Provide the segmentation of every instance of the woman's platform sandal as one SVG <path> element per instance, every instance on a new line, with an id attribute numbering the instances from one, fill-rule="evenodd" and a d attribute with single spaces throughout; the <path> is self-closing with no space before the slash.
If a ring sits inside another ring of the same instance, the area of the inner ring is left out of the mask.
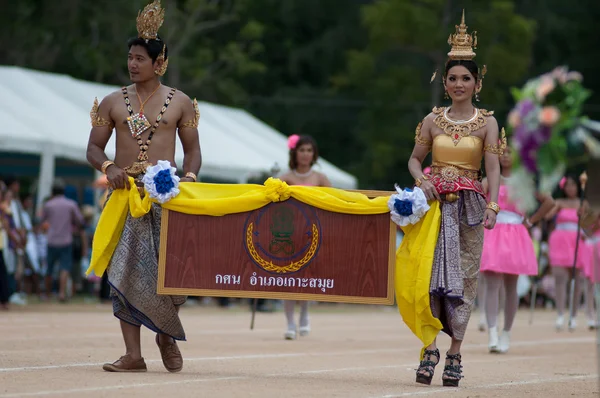
<path id="1" fill-rule="evenodd" d="M 438 349 L 433 350 L 425 350 L 423 357 L 417 370 L 416 378 L 416 382 L 423 384 L 430 385 L 434 374 L 434 370 L 440 359 L 440 353 Z M 437 358 L 436 363 L 431 360 L 432 356 Z"/>
<path id="2" fill-rule="evenodd" d="M 460 379 L 464 376 L 462 376 L 461 353 L 453 354 L 447 354 L 445 359 L 450 361 L 450 363 L 445 365 L 443 374 L 442 376 L 443 386 L 458 387 Z"/>

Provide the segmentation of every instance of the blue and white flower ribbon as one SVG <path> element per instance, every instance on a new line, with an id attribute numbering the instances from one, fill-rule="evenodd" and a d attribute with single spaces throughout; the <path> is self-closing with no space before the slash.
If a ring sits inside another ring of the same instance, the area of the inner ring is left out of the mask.
<path id="1" fill-rule="evenodd" d="M 406 188 L 401 190 L 397 184 L 395 187 L 398 194 L 393 194 L 388 201 L 388 207 L 391 213 L 391 218 L 393 222 L 402 227 L 411 224 L 416 224 L 426 213 L 430 208 L 423 192 L 420 188 L 416 187 L 414 189 Z"/>
<path id="2" fill-rule="evenodd" d="M 159 160 L 157 164 L 147 168 L 146 173 L 142 180 L 146 190 L 151 198 L 156 200 L 162 204 L 167 202 L 178 195 L 180 191 L 178 188 L 180 179 L 176 174 L 176 168 L 172 167 L 169 161 Z"/>

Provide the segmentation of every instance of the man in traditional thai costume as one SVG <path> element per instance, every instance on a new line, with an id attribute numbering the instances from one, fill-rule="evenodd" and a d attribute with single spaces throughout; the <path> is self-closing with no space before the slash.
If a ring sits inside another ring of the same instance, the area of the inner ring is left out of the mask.
<path id="1" fill-rule="evenodd" d="M 91 113 L 92 124 L 87 153 L 88 161 L 97 169 L 105 173 L 111 190 L 138 188 L 143 195 L 143 178 L 147 168 L 161 160 L 168 161 L 174 167 L 176 136 L 177 132 L 184 150 L 183 171 L 185 175 L 180 182 L 194 182 L 201 165 L 201 155 L 197 128 L 199 117 L 197 104 L 181 91 L 162 85 L 159 78 L 166 72 L 168 61 L 167 44 L 157 35 L 164 19 L 164 12 L 158 0 L 144 7 L 137 19 L 138 36 L 129 41 L 128 68 L 133 84 L 107 96 L 99 103 L 95 101 Z M 146 372 L 146 365 L 141 354 L 140 329 L 142 324 L 157 333 L 156 340 L 165 368 L 171 372 L 179 372 L 183 366 L 183 360 L 175 340 L 185 340 L 185 334 L 178 313 L 179 306 L 185 302 L 186 297 L 157 295 L 157 281 L 161 207 L 154 202 L 150 213 L 136 219 L 128 213 L 122 233 L 108 265 L 108 277 L 111 288 L 114 315 L 119 318 L 126 349 L 125 355 L 113 363 L 103 365 L 103 370 L 117 372 Z M 114 127 L 116 131 L 116 155 L 114 161 L 108 159 L 104 151 Z"/>
<path id="2" fill-rule="evenodd" d="M 476 295 L 477 283 L 485 228 L 493 229 L 499 208 L 497 204 L 499 185 L 499 156 L 506 144 L 504 134 L 500 140 L 498 125 L 492 112 L 474 107 L 471 100 L 478 98 L 486 68 L 481 72 L 473 60 L 477 37 L 468 33 L 464 18 L 449 39 L 451 49 L 443 76 L 444 90 L 453 103 L 450 107 L 435 108 L 416 128 L 416 144 L 408 164 L 410 172 L 432 207 L 419 222 L 404 228 L 405 236 L 397 255 L 398 268 L 396 286 L 398 305 L 404 321 L 424 344 L 416 379 L 418 383 L 430 384 L 440 357 L 436 344 L 436 336 L 442 330 L 453 339 L 448 350 L 442 379 L 445 386 L 458 386 L 462 371 L 460 350 Z M 481 182 L 482 178 L 481 165 L 484 159 L 489 189 L 490 202 L 486 202 Z M 431 150 L 433 164 L 429 175 L 424 175 L 421 164 Z"/>

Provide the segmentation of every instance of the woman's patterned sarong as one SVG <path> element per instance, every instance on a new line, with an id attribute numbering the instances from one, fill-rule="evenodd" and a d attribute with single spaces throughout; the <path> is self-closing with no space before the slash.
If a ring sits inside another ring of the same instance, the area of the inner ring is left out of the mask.
<path id="1" fill-rule="evenodd" d="M 458 191 L 458 200 L 451 202 L 444 200 L 441 207 L 441 224 L 434 255 L 430 285 L 430 303 L 432 315 L 442 323 L 444 332 L 455 339 L 463 340 L 465 332 L 475 300 L 477 291 L 477 283 L 484 236 L 482 220 L 486 207 L 486 202 L 482 195 L 474 191 L 468 190 Z"/>

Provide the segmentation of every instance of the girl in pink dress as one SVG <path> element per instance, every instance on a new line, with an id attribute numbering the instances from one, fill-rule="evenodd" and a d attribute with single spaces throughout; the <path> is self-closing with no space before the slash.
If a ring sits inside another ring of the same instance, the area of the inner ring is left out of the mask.
<path id="1" fill-rule="evenodd" d="M 558 316 L 555 323 L 556 329 L 560 331 L 564 326 L 568 287 L 571 276 L 571 270 L 574 260 L 577 236 L 578 220 L 578 213 L 580 206 L 580 186 L 574 177 L 567 177 L 561 180 L 560 187 L 565 197 L 557 199 L 555 207 L 545 218 L 550 219 L 555 217 L 555 228 L 551 233 L 549 239 L 549 260 L 552 273 L 555 279 L 555 299 Z M 585 248 L 583 242 L 584 235 L 582 232 L 576 268 L 573 314 L 573 320 L 569 327 L 572 331 L 576 326 L 575 319 L 582 293 L 582 286 L 585 282 L 582 270 L 585 262 Z"/>
<path id="2" fill-rule="evenodd" d="M 594 284 L 600 283 L 600 216 L 598 216 L 594 224 L 586 231 L 589 237 L 585 241 L 583 254 L 582 252 L 584 265 L 583 270 L 586 280 L 586 311 L 588 318 L 588 327 L 590 330 L 598 328 L 599 324 L 595 316 L 594 305 Z"/>
<path id="3" fill-rule="evenodd" d="M 281 176 L 280 179 L 290 185 L 318 186 L 331 187 L 331 183 L 325 175 L 313 170 L 312 166 L 318 161 L 318 148 L 316 143 L 312 137 L 303 135 L 304 136 L 293 135 L 288 138 L 289 158 L 289 171 Z M 284 335 L 285 340 L 295 340 L 298 332 L 294 318 L 295 307 L 296 301 L 284 301 L 284 306 L 287 322 L 287 329 Z M 300 315 L 298 331 L 301 337 L 308 335 L 310 331 L 310 323 L 308 313 L 308 301 L 300 301 Z"/>
<path id="4" fill-rule="evenodd" d="M 517 283 L 519 275 L 536 275 L 538 271 L 538 264 L 532 240 L 528 230 L 539 221 L 554 207 L 554 202 L 551 196 L 537 193 L 537 198 L 541 205 L 537 211 L 529 218 L 525 217 L 509 199 L 506 183 L 510 177 L 513 162 L 510 148 L 506 147 L 504 154 L 500 156 L 501 172 L 501 182 L 498 199 L 501 210 L 498 214 L 495 228 L 491 230 L 484 230 L 484 243 L 480 269 L 484 279 L 486 288 L 483 299 L 488 328 L 490 352 L 507 352 L 510 344 L 510 332 L 518 307 Z M 499 339 L 497 325 L 497 316 L 499 312 L 499 301 L 502 285 L 504 285 L 505 296 L 504 305 L 504 328 Z M 487 193 L 487 181 L 484 181 L 484 188 Z"/>

